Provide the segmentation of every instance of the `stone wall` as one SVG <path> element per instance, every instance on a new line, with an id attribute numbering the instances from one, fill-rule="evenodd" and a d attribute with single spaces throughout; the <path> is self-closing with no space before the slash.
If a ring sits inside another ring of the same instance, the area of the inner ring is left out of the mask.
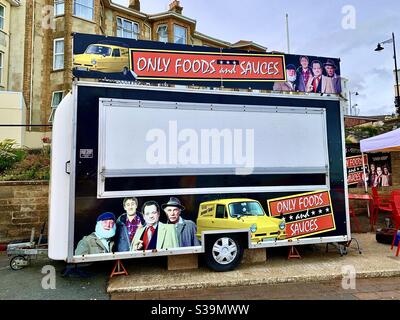
<path id="1" fill-rule="evenodd" d="M 7 243 L 14 240 L 21 240 L 30 238 L 32 227 L 35 227 L 35 234 L 36 240 L 39 235 L 42 226 L 45 221 L 47 222 L 48 214 L 48 197 L 49 187 L 48 182 L 37 181 L 30 181 L 26 182 L 0 182 L 0 243 Z M 47 225 L 46 223 L 45 233 L 47 236 Z"/>
<path id="2" fill-rule="evenodd" d="M 391 152 L 391 157 L 392 181 L 393 185 L 398 187 L 399 190 L 400 188 L 400 152 Z"/>

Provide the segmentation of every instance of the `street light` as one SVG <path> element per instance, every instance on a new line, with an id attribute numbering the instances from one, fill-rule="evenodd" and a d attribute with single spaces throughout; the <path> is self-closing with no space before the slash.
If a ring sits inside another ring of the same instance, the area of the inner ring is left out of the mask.
<path id="1" fill-rule="evenodd" d="M 396 52 L 395 39 L 394 32 L 392 32 L 392 38 L 379 43 L 375 49 L 375 51 L 381 51 L 385 48 L 381 45 L 391 43 L 393 44 L 393 55 L 395 67 L 396 91 L 395 98 L 394 103 L 395 101 L 396 112 L 399 116 L 400 112 L 400 100 L 399 87 L 398 72 L 397 63 Z"/>
<path id="2" fill-rule="evenodd" d="M 356 96 L 360 94 L 357 92 L 353 92 L 349 91 L 349 114 L 352 115 L 352 113 L 353 107 L 357 106 L 357 104 L 353 106 L 352 105 L 351 100 L 351 96 L 354 95 Z"/>
<path id="3" fill-rule="evenodd" d="M 355 107 L 358 107 L 358 104 L 354 104 L 352 107 L 354 111 L 354 115 L 357 116 L 358 115 L 357 112 L 357 108 Z"/>

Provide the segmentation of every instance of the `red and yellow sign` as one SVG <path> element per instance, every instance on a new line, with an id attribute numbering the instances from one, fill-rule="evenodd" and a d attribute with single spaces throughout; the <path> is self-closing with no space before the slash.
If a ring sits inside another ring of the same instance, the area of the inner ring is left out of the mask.
<path id="1" fill-rule="evenodd" d="M 330 195 L 328 191 L 316 191 L 307 193 L 268 200 L 268 209 L 271 216 L 284 216 L 286 223 L 286 238 L 297 238 L 334 230 L 336 229 Z"/>
<path id="2" fill-rule="evenodd" d="M 130 48 L 130 68 L 136 75 L 138 80 L 179 80 L 204 81 L 286 81 L 285 64 L 284 55 L 270 54 L 242 54 L 215 52 L 197 52 L 147 49 L 138 49 Z"/>

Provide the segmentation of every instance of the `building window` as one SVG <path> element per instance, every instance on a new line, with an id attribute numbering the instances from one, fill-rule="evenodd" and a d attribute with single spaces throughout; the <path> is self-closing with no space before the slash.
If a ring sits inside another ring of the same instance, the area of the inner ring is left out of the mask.
<path id="1" fill-rule="evenodd" d="M 4 26 L 5 14 L 5 7 L 1 5 L 0 6 L 0 30 L 4 30 Z"/>
<path id="2" fill-rule="evenodd" d="M 56 91 L 52 93 L 51 111 L 51 113 L 49 117 L 48 122 L 53 122 L 53 120 L 56 108 L 57 108 L 61 101 L 63 97 L 63 91 Z"/>
<path id="3" fill-rule="evenodd" d="M 119 37 L 135 39 L 138 39 L 139 27 L 140 26 L 136 23 L 122 18 L 117 17 L 117 36 Z"/>
<path id="4" fill-rule="evenodd" d="M 4 53 L 2 52 L 0 52 L 0 85 L 2 84 L 3 80 L 3 76 L 4 60 Z"/>
<path id="5" fill-rule="evenodd" d="M 158 41 L 163 42 L 168 42 L 168 30 L 167 25 L 159 25 L 157 29 L 158 39 Z"/>
<path id="6" fill-rule="evenodd" d="M 184 27 L 174 24 L 174 43 L 185 44 L 187 43 L 187 31 Z"/>
<path id="7" fill-rule="evenodd" d="M 55 39 L 54 41 L 53 54 L 53 70 L 57 70 L 65 68 L 64 67 L 64 39 L 62 38 L 58 39 Z"/>
<path id="8" fill-rule="evenodd" d="M 54 0 L 54 14 L 55 16 L 64 15 L 64 0 Z"/>
<path id="9" fill-rule="evenodd" d="M 93 20 L 94 4 L 94 0 L 74 0 L 74 14 L 75 16 L 83 18 L 87 20 Z"/>

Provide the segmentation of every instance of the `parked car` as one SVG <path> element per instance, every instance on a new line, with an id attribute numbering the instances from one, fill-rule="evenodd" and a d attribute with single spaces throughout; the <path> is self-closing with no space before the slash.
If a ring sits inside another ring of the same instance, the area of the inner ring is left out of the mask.
<path id="1" fill-rule="evenodd" d="M 73 66 L 75 70 L 84 71 L 97 71 L 109 73 L 114 72 L 122 72 L 125 76 L 129 71 L 129 49 L 126 47 L 116 45 L 106 44 L 90 44 L 86 49 L 84 53 L 75 55 L 73 61 Z"/>

